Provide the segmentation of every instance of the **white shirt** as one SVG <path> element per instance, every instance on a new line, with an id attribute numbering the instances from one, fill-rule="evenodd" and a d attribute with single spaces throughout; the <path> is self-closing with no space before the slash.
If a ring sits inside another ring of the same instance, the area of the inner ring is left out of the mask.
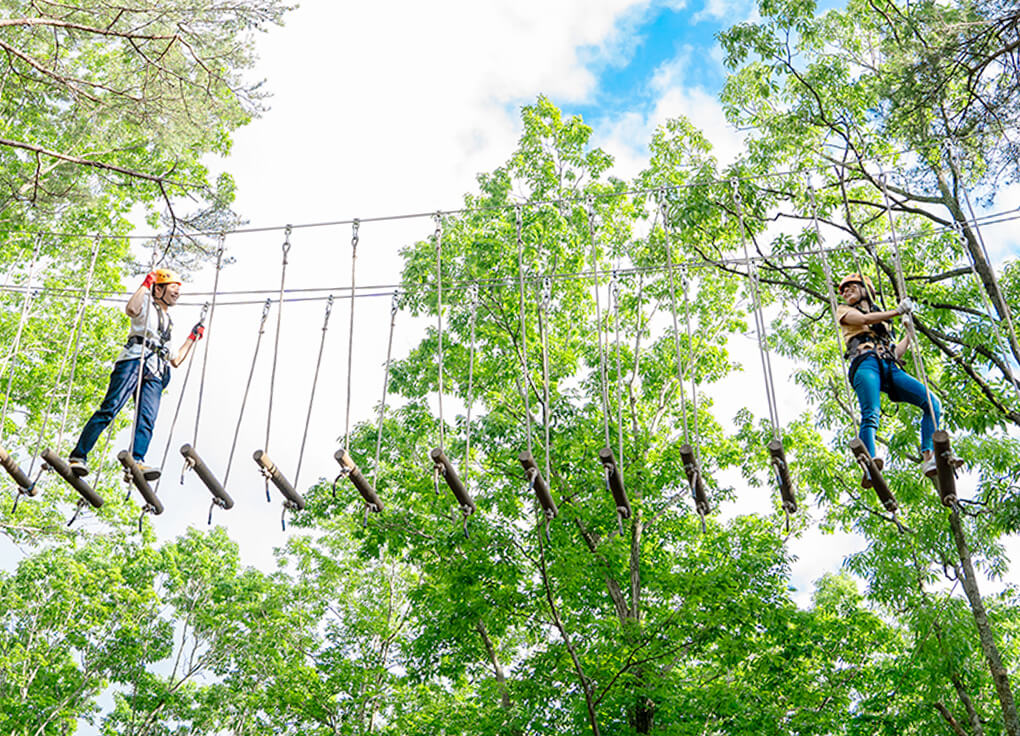
<path id="1" fill-rule="evenodd" d="M 151 343 L 157 345 L 165 344 L 170 349 L 170 331 L 172 327 L 172 321 L 167 311 L 159 308 L 150 294 L 142 306 L 139 315 L 131 317 L 128 339 L 134 336 L 142 336 Z M 146 366 L 154 375 L 161 376 L 164 362 L 159 357 L 149 346 L 145 346 Z M 144 345 L 138 344 L 126 345 L 118 356 L 115 362 L 137 359 L 141 357 Z"/>

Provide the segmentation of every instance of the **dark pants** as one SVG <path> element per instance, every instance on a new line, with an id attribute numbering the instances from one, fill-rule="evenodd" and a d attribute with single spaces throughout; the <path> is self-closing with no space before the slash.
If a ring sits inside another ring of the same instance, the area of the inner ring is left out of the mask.
<path id="1" fill-rule="evenodd" d="M 923 384 L 904 371 L 892 360 L 880 359 L 872 352 L 857 359 L 851 369 L 851 381 L 858 398 L 861 410 L 861 422 L 859 436 L 871 455 L 875 457 L 875 438 L 880 418 L 880 392 L 884 392 L 895 402 L 907 402 L 922 409 L 921 430 L 921 451 L 932 450 L 932 437 L 940 412 L 939 402 L 934 395 L 930 396 L 931 406 L 929 408 L 929 397 Z"/>
<path id="2" fill-rule="evenodd" d="M 134 394 L 137 386 L 140 359 L 117 361 L 112 372 L 108 389 L 101 406 L 86 423 L 71 456 L 85 460 L 101 434 L 113 420 L 117 414 Z M 156 376 L 146 368 L 142 380 L 142 386 L 138 403 L 132 454 L 137 462 L 143 461 L 149 445 L 163 390 L 170 381 L 170 368 L 165 366 L 162 377 Z"/>

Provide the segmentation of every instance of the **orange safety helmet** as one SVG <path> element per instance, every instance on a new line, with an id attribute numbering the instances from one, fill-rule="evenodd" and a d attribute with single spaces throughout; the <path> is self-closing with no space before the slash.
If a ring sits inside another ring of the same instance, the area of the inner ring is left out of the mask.
<path id="1" fill-rule="evenodd" d="M 839 283 L 837 287 L 837 292 L 841 291 L 845 285 L 856 283 L 863 286 L 870 301 L 874 304 L 875 298 L 875 291 L 873 283 L 869 277 L 858 272 L 854 272 L 844 277 Z"/>
<path id="2" fill-rule="evenodd" d="M 179 274 L 173 270 L 160 268 L 154 271 L 155 276 L 154 285 L 163 285 L 173 283 L 180 285 L 184 284 Z"/>

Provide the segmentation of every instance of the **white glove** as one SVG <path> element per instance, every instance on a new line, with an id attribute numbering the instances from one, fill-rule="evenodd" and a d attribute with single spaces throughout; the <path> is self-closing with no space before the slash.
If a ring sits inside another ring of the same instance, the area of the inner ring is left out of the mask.
<path id="1" fill-rule="evenodd" d="M 895 310 L 899 315 L 907 315 L 912 314 L 914 304 L 909 297 L 900 301 Z"/>

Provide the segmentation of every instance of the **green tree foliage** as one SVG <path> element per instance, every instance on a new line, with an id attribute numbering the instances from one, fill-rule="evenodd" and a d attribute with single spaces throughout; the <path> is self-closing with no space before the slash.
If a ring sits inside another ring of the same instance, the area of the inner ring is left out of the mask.
<path id="1" fill-rule="evenodd" d="M 793 734 L 1016 734 L 1011 677 L 1018 662 L 1020 606 L 1015 585 L 983 597 L 979 586 L 1007 571 L 1002 536 L 1016 532 L 1016 408 L 1008 365 L 1015 346 L 993 347 L 987 324 L 1009 336 L 1005 304 L 1016 302 L 1015 266 L 996 274 L 985 254 L 964 192 L 982 196 L 1011 176 L 1015 80 L 995 74 L 1016 56 L 1009 5 L 859 3 L 818 17 L 810 3 L 762 2 L 759 19 L 722 36 L 733 70 L 724 98 L 735 121 L 752 129 L 747 156 L 721 169 L 704 134 L 680 118 L 655 131 L 646 168 L 630 183 L 611 177 L 612 156 L 590 144 L 591 129 L 543 98 L 523 109 L 520 143 L 504 165 L 480 176 L 461 213 L 437 216 L 434 236 L 406 247 L 401 306 L 430 325 L 409 355 L 394 363 L 377 464 L 375 425 L 358 425 L 349 440 L 351 454 L 377 486 L 386 510 L 362 517 L 361 499 L 348 481 L 315 486 L 273 573 L 244 568 L 224 530 L 194 531 L 158 546 L 148 533 L 128 541 L 133 506 L 111 502 L 102 535 L 55 533 L 69 496 L 27 500 L 4 520 L 7 537 L 33 547 L 16 568 L 0 576 L 0 709 L 10 734 L 66 733 L 84 718 L 108 734 Z M 880 510 L 842 447 L 855 430 L 829 303 L 828 272 L 851 269 L 872 271 L 887 299 L 915 298 L 920 357 L 975 484 L 960 478 L 964 509 L 946 510 L 916 468 L 916 410 L 901 407 L 882 419 L 887 477 L 901 505 L 896 518 Z M 21 330 L 26 349 L 0 373 L 17 387 L 4 432 L 23 451 L 41 426 L 61 421 L 46 392 L 61 372 L 52 313 L 74 325 L 77 306 L 48 290 L 24 303 L 20 292 L 0 315 L 5 336 Z M 741 390 L 758 394 L 757 365 L 739 366 L 734 336 L 753 337 L 755 316 L 767 322 L 768 348 L 795 361 L 794 387 L 808 397 L 811 413 L 774 422 L 745 407 L 727 417 L 716 400 L 742 369 Z M 867 545 L 817 581 L 810 605 L 798 608 L 791 595 L 789 538 L 816 524 L 861 535 Z M 49 285 L 64 285 L 88 272 L 92 242 L 83 238 L 68 255 L 41 241 Z M 802 512 L 784 520 L 765 442 L 782 437 Z M 456 501 L 428 454 L 442 448 L 472 496 L 473 514 Z M 708 508 L 693 503 L 680 450 L 693 445 L 708 494 Z M 88 303 L 84 346 L 110 341 L 117 322 Z M 544 513 L 518 458 L 529 450 L 558 508 Z M 611 448 L 629 498 L 621 516 L 597 455 Z M 74 397 L 98 394 L 100 365 L 83 349 Z M 126 250 L 96 260 L 97 283 L 115 287 Z M 26 284 L 34 241 L 20 240 L 10 283 Z M 743 514 L 738 502 L 748 493 L 770 494 L 776 514 Z M 88 164 L 66 183 L 69 203 L 94 184 Z M 242 120 L 224 88 L 215 87 L 226 106 L 221 134 Z M 202 179 L 198 157 L 174 170 Z M 842 247 L 845 255 L 810 253 L 819 245 Z M 170 167 L 173 145 L 152 159 Z M 160 49 L 184 54 L 186 37 Z M 124 168 L 148 159 L 128 150 Z"/>

